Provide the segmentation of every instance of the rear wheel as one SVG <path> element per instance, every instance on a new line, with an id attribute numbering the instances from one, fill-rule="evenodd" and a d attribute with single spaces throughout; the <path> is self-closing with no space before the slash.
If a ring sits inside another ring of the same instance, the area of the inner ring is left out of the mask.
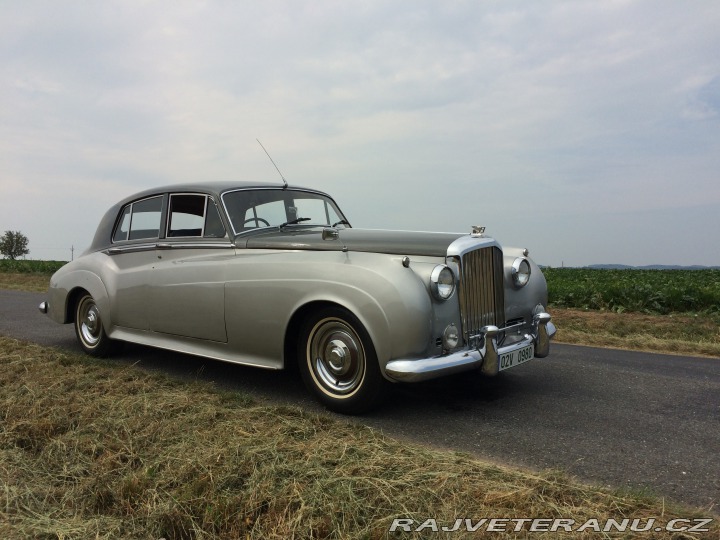
<path id="1" fill-rule="evenodd" d="M 106 334 L 103 327 L 102 320 L 99 309 L 94 299 L 89 293 L 86 292 L 81 295 L 76 304 L 74 322 L 75 332 L 81 347 L 88 354 L 98 357 L 103 357 L 107 356 L 116 349 L 118 343 L 110 339 Z"/>
<path id="2" fill-rule="evenodd" d="M 330 409 L 340 413 L 353 414 L 364 412 L 374 407 L 381 401 L 388 383 L 382 376 L 374 348 L 367 332 L 357 318 L 351 313 L 341 308 L 330 307 L 318 311 L 306 321 L 301 331 L 298 347 L 299 368 L 306 386 Z"/>

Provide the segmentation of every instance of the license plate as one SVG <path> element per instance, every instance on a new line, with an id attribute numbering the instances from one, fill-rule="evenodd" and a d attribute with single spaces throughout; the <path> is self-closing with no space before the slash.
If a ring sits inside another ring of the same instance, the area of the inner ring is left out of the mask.
<path id="1" fill-rule="evenodd" d="M 499 361 L 499 370 L 502 371 L 517 366 L 534 358 L 534 344 L 529 345 L 506 353 L 500 354 Z"/>

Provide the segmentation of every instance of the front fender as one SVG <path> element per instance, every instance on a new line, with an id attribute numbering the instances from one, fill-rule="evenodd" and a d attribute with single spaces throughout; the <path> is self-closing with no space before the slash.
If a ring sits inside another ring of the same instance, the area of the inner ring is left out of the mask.
<path id="1" fill-rule="evenodd" d="M 309 304 L 320 302 L 337 304 L 352 312 L 362 323 L 373 342 L 381 368 L 393 357 L 423 354 L 431 328 L 431 306 L 425 287 L 415 273 L 402 266 L 401 257 L 372 253 L 309 252 L 294 254 L 292 264 L 294 277 L 288 279 L 287 254 L 248 259 L 254 264 L 243 264 L 239 261 L 236 269 L 230 269 L 225 292 L 226 318 L 229 346 L 274 363 L 283 356 L 283 345 L 292 316 Z"/>
<path id="2" fill-rule="evenodd" d="M 548 298 L 546 281 L 541 270 L 534 261 L 525 255 L 522 249 L 505 247 L 504 252 L 504 278 L 506 319 L 510 320 L 519 317 L 528 317 L 539 303 L 546 307 Z M 518 257 L 525 257 L 530 264 L 531 270 L 530 278 L 527 284 L 519 289 L 514 286 L 511 274 L 511 268 L 514 261 Z"/>

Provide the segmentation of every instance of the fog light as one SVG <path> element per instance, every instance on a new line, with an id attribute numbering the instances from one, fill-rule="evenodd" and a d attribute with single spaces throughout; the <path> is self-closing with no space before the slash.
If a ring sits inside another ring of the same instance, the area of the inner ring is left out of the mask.
<path id="1" fill-rule="evenodd" d="M 459 342 L 459 336 L 457 328 L 454 324 L 449 324 L 445 329 L 443 333 L 443 348 L 447 350 L 453 349 L 457 347 Z"/>

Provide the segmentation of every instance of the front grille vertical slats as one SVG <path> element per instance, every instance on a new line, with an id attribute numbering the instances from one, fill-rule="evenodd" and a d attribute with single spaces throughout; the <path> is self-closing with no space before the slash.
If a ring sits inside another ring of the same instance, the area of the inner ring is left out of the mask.
<path id="1" fill-rule="evenodd" d="M 461 315 L 464 336 L 467 343 L 470 336 L 478 334 L 481 328 L 488 325 L 504 326 L 504 302 L 503 255 L 501 250 L 496 247 L 487 247 L 468 252 L 463 255 L 461 265 L 461 277 L 459 286 Z"/>

